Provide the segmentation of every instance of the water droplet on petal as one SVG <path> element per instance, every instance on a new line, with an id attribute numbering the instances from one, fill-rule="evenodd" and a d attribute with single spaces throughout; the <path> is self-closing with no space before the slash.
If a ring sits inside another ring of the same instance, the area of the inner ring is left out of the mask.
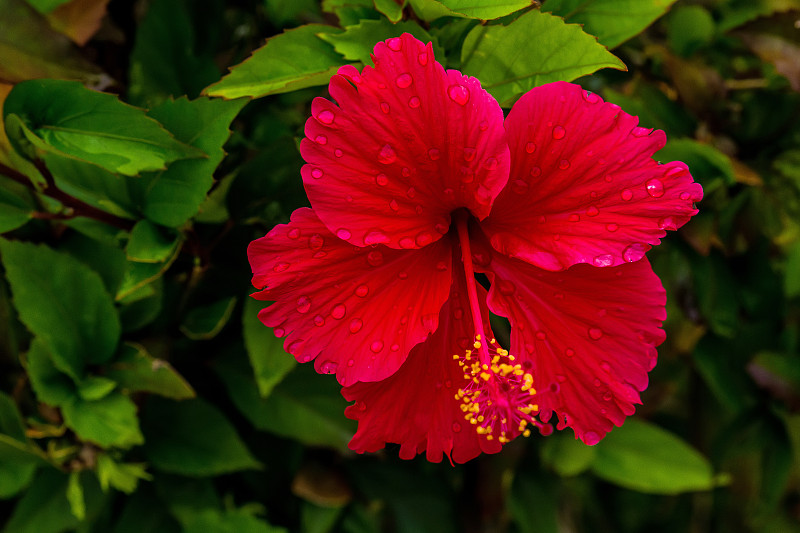
<path id="1" fill-rule="evenodd" d="M 613 398 L 612 392 L 608 391 L 603 395 L 603 400 L 607 401 L 611 401 Z"/>
<path id="2" fill-rule="evenodd" d="M 390 240 L 387 235 L 380 231 L 371 231 L 365 235 L 364 239 L 364 243 L 369 246 L 389 242 Z"/>
<path id="3" fill-rule="evenodd" d="M 590 431 L 585 433 L 582 437 L 584 443 L 589 446 L 593 446 L 599 443 L 600 439 L 599 435 L 596 432 Z"/>
<path id="4" fill-rule="evenodd" d="M 583 97 L 585 101 L 591 104 L 596 104 L 599 100 L 599 98 L 597 94 L 586 91 L 583 92 Z"/>
<path id="5" fill-rule="evenodd" d="M 580 221 L 580 215 L 576 214 L 571 214 L 568 218 L 569 221 L 572 222 L 576 222 Z"/>
<path id="6" fill-rule="evenodd" d="M 299 238 L 300 236 L 300 230 L 296 228 L 291 228 L 287 233 L 287 237 L 290 239 L 295 240 Z"/>
<path id="7" fill-rule="evenodd" d="M 315 326 L 320 327 L 324 325 L 325 323 L 325 318 L 318 314 L 313 319 Z"/>
<path id="8" fill-rule="evenodd" d="M 599 256 L 594 257 L 593 262 L 594 265 L 600 267 L 605 267 L 612 266 L 614 262 L 614 257 L 609 254 L 597 255 Z"/>
<path id="9" fill-rule="evenodd" d="M 488 121 L 484 120 L 479 123 L 479 129 L 482 133 L 483 132 L 487 130 L 489 126 Z"/>
<path id="10" fill-rule="evenodd" d="M 546 340 L 547 336 L 547 334 L 543 331 L 537 331 L 535 335 L 538 340 Z"/>
<path id="11" fill-rule="evenodd" d="M 556 380 L 560 383 L 562 383 L 566 382 L 567 379 L 566 376 L 560 374 L 556 374 L 555 376 Z"/>
<path id="12" fill-rule="evenodd" d="M 381 173 L 376 176 L 376 183 L 380 186 L 384 186 L 388 185 L 389 181 L 389 179 L 387 175 L 383 173 Z"/>
<path id="13" fill-rule="evenodd" d="M 415 241 L 413 238 L 409 237 L 404 237 L 399 240 L 399 244 L 401 248 L 406 249 L 411 249 L 415 248 Z"/>
<path id="14" fill-rule="evenodd" d="M 690 194 L 689 193 L 684 191 L 680 193 L 679 198 L 682 200 L 688 200 L 690 196 Z"/>
<path id="15" fill-rule="evenodd" d="M 619 228 L 620 227 L 616 224 L 614 223 L 610 223 L 606 225 L 606 230 L 610 232 L 616 232 Z"/>
<path id="16" fill-rule="evenodd" d="M 390 349 L 392 352 L 396 352 L 399 351 L 400 347 L 398 344 L 393 344 L 390 348 Z"/>
<path id="17" fill-rule="evenodd" d="M 404 271 L 402 271 L 398 273 L 398 278 L 402 280 L 404 280 L 408 278 L 408 273 Z"/>
<path id="18" fill-rule="evenodd" d="M 541 175 L 542 171 L 540 167 L 536 166 L 533 166 L 530 171 L 530 175 L 533 177 L 537 177 Z"/>
<path id="19" fill-rule="evenodd" d="M 622 200 L 626 201 L 630 201 L 633 197 L 633 192 L 629 189 L 625 189 L 621 192 L 621 196 Z"/>
<path id="20" fill-rule="evenodd" d="M 399 52 L 402 48 L 403 43 L 402 42 L 401 38 L 397 37 L 393 37 L 395 38 L 391 38 L 386 41 L 387 45 L 392 51 Z"/>
<path id="21" fill-rule="evenodd" d="M 498 280 L 497 282 L 500 293 L 505 295 L 509 295 L 513 294 L 516 290 L 515 286 L 512 282 L 505 280 Z"/>
<path id="22" fill-rule="evenodd" d="M 322 110 L 316 117 L 317 120 L 322 123 L 328 125 L 332 124 L 334 122 L 335 116 L 333 112 L 329 110 Z"/>
<path id="23" fill-rule="evenodd" d="M 421 232 L 416 236 L 415 241 L 417 246 L 423 247 L 433 242 L 433 238 L 431 234 L 427 232 Z"/>
<path id="24" fill-rule="evenodd" d="M 340 158 L 343 156 L 343 151 L 340 149 L 336 149 L 334 153 L 335 157 Z"/>
<path id="25" fill-rule="evenodd" d="M 448 270 L 448 266 L 447 263 L 443 261 L 439 261 L 436 266 L 436 269 L 439 271 L 446 271 Z"/>
<path id="26" fill-rule="evenodd" d="M 592 217 L 596 216 L 599 214 L 599 210 L 596 206 L 592 205 L 587 208 L 586 213 L 587 216 Z"/>
<path id="27" fill-rule="evenodd" d="M 463 150 L 463 156 L 465 161 L 469 162 L 473 160 L 474 160 L 477 150 L 474 148 L 469 147 L 465 147 Z"/>
<path id="28" fill-rule="evenodd" d="M 646 246 L 642 243 L 634 243 L 625 248 L 622 255 L 624 260 L 627 262 L 634 262 L 639 260 L 645 255 L 646 251 Z"/>
<path id="29" fill-rule="evenodd" d="M 372 342 L 370 346 L 370 350 L 375 353 L 376 353 L 380 352 L 383 348 L 384 347 L 384 343 L 379 340 L 375 340 L 377 341 Z"/>
<path id="30" fill-rule="evenodd" d="M 286 331 L 282 328 L 281 327 L 277 327 L 275 328 L 274 329 L 274 333 L 276 337 L 282 337 L 286 335 Z"/>
<path id="31" fill-rule="evenodd" d="M 610 373 L 611 369 L 610 364 L 606 361 L 602 361 L 604 362 L 601 362 L 600 366 L 602 370 L 608 373 Z"/>
<path id="32" fill-rule="evenodd" d="M 565 170 L 569 168 L 570 167 L 570 163 L 568 160 L 564 159 L 562 159 L 559 163 L 558 168 L 562 170 Z"/>
<path id="33" fill-rule="evenodd" d="M 395 151 L 391 145 L 385 144 L 380 151 L 378 155 L 378 161 L 383 164 L 389 164 L 393 163 L 397 160 L 397 156 Z"/>
<path id="34" fill-rule="evenodd" d="M 458 422 L 454 422 L 451 427 L 453 432 L 456 433 L 460 432 L 461 430 L 461 426 Z"/>
<path id="35" fill-rule="evenodd" d="M 485 252 L 477 251 L 472 253 L 472 259 L 474 263 L 483 266 L 488 266 L 491 262 L 492 258 L 491 257 L 491 252 Z"/>
<path id="36" fill-rule="evenodd" d="M 361 330 L 363 326 L 363 322 L 360 318 L 355 318 L 350 322 L 349 327 L 350 332 L 354 334 Z"/>
<path id="37" fill-rule="evenodd" d="M 275 272 L 282 272 L 288 269 L 290 265 L 288 262 L 279 262 L 274 265 L 273 270 Z"/>
<path id="38" fill-rule="evenodd" d="M 522 195 L 527 193 L 529 189 L 528 183 L 523 180 L 517 180 L 512 181 L 511 188 L 514 193 Z"/>
<path id="39" fill-rule="evenodd" d="M 386 102 L 382 102 L 380 103 L 380 107 L 381 111 L 385 114 L 388 114 L 390 111 L 390 107 L 388 103 Z"/>
<path id="40" fill-rule="evenodd" d="M 408 106 L 415 109 L 416 108 L 420 107 L 421 103 L 420 99 L 416 96 L 412 96 L 409 100 L 408 102 Z"/>
<path id="41" fill-rule="evenodd" d="M 411 172 L 409 168 L 408 167 L 404 167 L 401 169 L 401 173 L 403 177 L 409 177 L 411 174 Z"/>
<path id="42" fill-rule="evenodd" d="M 530 154 L 534 152 L 536 149 L 536 144 L 532 142 L 528 142 L 525 146 L 525 151 Z"/>
<path id="43" fill-rule="evenodd" d="M 460 169 L 460 181 L 463 183 L 470 183 L 474 181 L 474 173 L 471 168 L 463 165 Z"/>
<path id="44" fill-rule="evenodd" d="M 376 267 L 382 265 L 384 260 L 382 252 L 376 250 L 372 250 L 374 251 L 369 252 L 367 256 L 367 261 L 371 266 Z"/>
<path id="45" fill-rule="evenodd" d="M 315 137 L 315 142 L 320 145 L 326 145 L 328 141 L 328 138 L 324 135 L 319 135 Z"/>
<path id="46" fill-rule="evenodd" d="M 603 333 L 602 329 L 598 328 L 589 328 L 588 333 L 589 337 L 594 340 L 598 340 L 602 338 L 604 333 Z"/>
<path id="47" fill-rule="evenodd" d="M 556 125 L 552 131 L 552 135 L 554 139 L 559 140 L 564 138 L 566 134 L 566 132 L 565 128 L 559 125 Z"/>
<path id="48" fill-rule="evenodd" d="M 339 238 L 343 240 L 347 240 L 347 239 L 351 238 L 351 233 L 348 229 L 341 228 L 337 230 L 336 235 Z"/>
<path id="49" fill-rule="evenodd" d="M 661 218 L 658 223 L 660 229 L 667 230 L 673 230 L 673 231 L 677 229 L 677 227 L 672 216 Z"/>
<path id="50" fill-rule="evenodd" d="M 389 206 L 393 211 L 397 211 L 399 210 L 399 206 L 398 202 L 394 199 L 393 199 L 389 202 Z"/>
<path id="51" fill-rule="evenodd" d="M 483 164 L 483 167 L 490 171 L 496 169 L 498 166 L 498 162 L 496 158 L 492 157 L 490 157 L 485 160 Z"/>
<path id="52" fill-rule="evenodd" d="M 362 284 L 358 286 L 357 287 L 354 292 L 356 296 L 363 298 L 367 296 L 369 292 L 369 289 L 367 285 L 363 284 Z"/>
<path id="53" fill-rule="evenodd" d="M 569 348 L 567 348 L 565 352 L 565 355 L 568 357 L 572 357 L 575 355 L 575 351 L 573 349 Z"/>
<path id="54" fill-rule="evenodd" d="M 428 61 L 428 54 L 427 52 L 423 52 L 418 55 L 418 62 L 423 66 L 427 65 Z"/>
<path id="55" fill-rule="evenodd" d="M 355 363 L 354 358 L 353 360 L 352 358 L 347 361 L 347 366 L 349 367 L 353 367 Z"/>
<path id="56" fill-rule="evenodd" d="M 648 194 L 652 197 L 658 198 L 664 195 L 664 185 L 660 180 L 656 178 L 652 178 L 646 182 L 646 187 Z"/>
<path id="57" fill-rule="evenodd" d="M 297 299 L 296 304 L 297 311 L 302 314 L 306 313 L 310 310 L 311 306 L 311 299 L 307 296 L 302 296 Z"/>
<path id="58" fill-rule="evenodd" d="M 321 169 L 317 168 L 316 168 L 312 170 L 311 175 L 314 179 L 319 179 L 323 177 L 324 173 Z"/>
<path id="59" fill-rule="evenodd" d="M 432 148 L 428 150 L 429 159 L 434 160 L 434 161 L 439 159 L 440 157 L 440 152 L 437 148 Z"/>
<path id="60" fill-rule="evenodd" d="M 366 411 L 367 407 L 365 402 L 361 401 L 357 401 L 354 405 L 355 408 L 360 411 Z"/>
<path id="61" fill-rule="evenodd" d="M 403 89 L 407 88 L 412 85 L 413 81 L 413 77 L 408 73 L 404 73 L 399 75 L 396 79 L 396 84 L 399 88 Z"/>
<path id="62" fill-rule="evenodd" d="M 648 128 L 640 127 L 639 128 L 638 126 L 633 128 L 631 132 L 633 136 L 639 137 L 643 137 L 649 135 L 653 130 Z"/>
<path id="63" fill-rule="evenodd" d="M 458 84 L 454 84 L 449 87 L 447 91 L 449 96 L 451 100 L 460 105 L 464 106 L 468 102 L 470 97 L 470 93 L 468 88 Z"/>
<path id="64" fill-rule="evenodd" d="M 331 312 L 332 317 L 337 320 L 341 320 L 345 316 L 346 312 L 346 306 L 341 303 L 337 303 L 333 308 Z"/>

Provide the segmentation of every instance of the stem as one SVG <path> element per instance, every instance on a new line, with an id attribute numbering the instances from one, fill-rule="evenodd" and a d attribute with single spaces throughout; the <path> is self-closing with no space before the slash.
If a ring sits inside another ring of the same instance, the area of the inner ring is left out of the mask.
<path id="1" fill-rule="evenodd" d="M 35 215 L 34 218 L 68 219 L 80 216 L 91 218 L 121 229 L 128 231 L 133 227 L 134 221 L 122 218 L 99 209 L 58 189 L 53 176 L 44 164 L 37 162 L 36 167 L 45 179 L 47 185 L 42 193 L 47 196 L 58 201 L 67 208 L 72 210 L 72 213 L 48 217 L 43 214 Z M 12 168 L 0 163 L 0 174 L 31 189 L 31 183 L 27 176 Z"/>
<path id="2" fill-rule="evenodd" d="M 468 296 L 474 328 L 474 332 L 476 341 L 476 347 L 479 351 L 481 363 L 489 364 L 491 360 L 487 347 L 489 340 L 484 334 L 483 329 L 483 323 L 477 293 L 476 284 L 471 256 L 471 249 L 469 239 L 467 224 L 468 220 L 466 212 L 460 212 L 455 215 L 456 219 L 456 226 L 462 251 L 462 259 L 464 266 Z M 481 344 L 477 347 L 478 342 Z"/>

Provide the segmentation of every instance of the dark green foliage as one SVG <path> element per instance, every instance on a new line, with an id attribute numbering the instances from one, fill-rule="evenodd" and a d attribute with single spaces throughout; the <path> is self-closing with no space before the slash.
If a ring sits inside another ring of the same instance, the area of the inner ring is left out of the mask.
<path id="1" fill-rule="evenodd" d="M 799 0 L 247 0 L 0 0 L 0 237 L 0 530 L 6 533 L 248 533 L 509 532 L 800 532 L 800 121 Z M 584 447 L 569 431 L 514 441 L 500 454 L 457 465 L 398 460 L 398 445 L 364 457 L 346 449 L 355 429 L 335 379 L 298 364 L 256 316 L 265 303 L 252 300 L 246 246 L 307 202 L 300 178 L 299 140 L 314 96 L 327 96 L 325 85 L 340 66 L 369 64 L 374 43 L 405 32 L 430 41 L 440 62 L 478 78 L 506 109 L 530 87 L 555 80 L 574 80 L 640 118 L 640 125 L 666 130 L 669 141 L 657 158 L 685 161 L 706 191 L 699 215 L 647 255 L 668 291 L 666 337 L 639 412 L 595 447 Z"/>

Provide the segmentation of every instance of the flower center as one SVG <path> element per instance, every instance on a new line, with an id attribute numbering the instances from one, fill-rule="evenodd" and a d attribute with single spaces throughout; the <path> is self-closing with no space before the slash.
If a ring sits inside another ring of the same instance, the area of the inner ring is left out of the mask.
<path id="1" fill-rule="evenodd" d="M 538 412 L 538 406 L 533 402 L 536 391 L 533 386 L 534 380 L 532 374 L 524 369 L 508 351 L 499 346 L 494 338 L 487 339 L 483 331 L 483 322 L 478 298 L 467 225 L 469 216 L 465 213 L 457 213 L 456 226 L 461 247 L 468 294 L 474 329 L 474 341 L 472 349 L 468 349 L 465 354 L 454 354 L 453 358 L 463 370 L 466 384 L 458 390 L 455 399 L 459 401 L 466 420 L 476 428 L 477 433 L 489 440 L 495 439 L 504 444 L 520 434 L 527 437 L 530 433 L 529 425 L 542 426 L 534 417 Z"/>

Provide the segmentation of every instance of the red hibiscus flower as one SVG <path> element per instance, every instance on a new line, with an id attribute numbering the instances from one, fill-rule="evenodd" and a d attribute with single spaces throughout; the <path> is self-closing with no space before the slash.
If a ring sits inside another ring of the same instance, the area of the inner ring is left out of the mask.
<path id="1" fill-rule="evenodd" d="M 404 459 L 426 451 L 428 460 L 465 462 L 482 452 L 497 452 L 505 442 L 536 427 L 546 433 L 554 413 L 560 429 L 569 426 L 585 444 L 594 444 L 632 413 L 656 360 L 656 346 L 664 340 L 665 292 L 645 257 L 646 250 L 689 220 L 703 194 L 682 162 L 660 165 L 650 157 L 665 144 L 665 133 L 637 127 L 637 118 L 570 83 L 554 83 L 535 88 L 520 98 L 504 122 L 501 108 L 476 80 L 436 63 L 431 48 L 407 34 L 376 44 L 373 68 L 342 67 L 330 81 L 329 92 L 336 102 L 315 98 L 300 149 L 306 162 L 301 175 L 312 207 L 295 210 L 288 224 L 278 226 L 248 248 L 257 299 L 274 302 L 258 314 L 300 362 L 313 361 L 318 372 L 336 374 L 350 405 L 345 414 L 359 423 L 350 447 L 357 452 L 374 451 L 396 442 Z M 506 351 L 495 342 L 489 321 L 490 311 L 511 321 L 510 345 Z"/>

